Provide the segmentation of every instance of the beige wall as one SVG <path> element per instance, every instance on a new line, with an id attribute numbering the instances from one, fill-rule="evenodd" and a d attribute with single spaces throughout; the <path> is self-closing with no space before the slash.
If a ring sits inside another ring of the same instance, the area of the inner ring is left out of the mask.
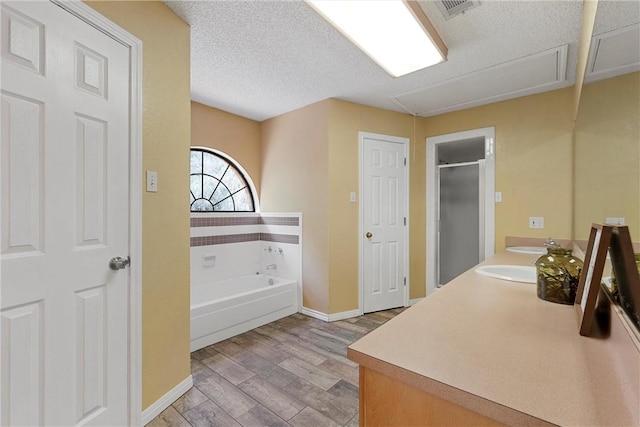
<path id="1" fill-rule="evenodd" d="M 506 236 L 572 238 L 572 146 L 573 88 L 568 88 L 529 96 L 432 117 L 426 119 L 428 137 L 490 126 L 496 126 L 496 191 L 502 192 L 503 201 L 496 204 L 496 251 L 503 249 Z M 529 216 L 543 216 L 545 222 L 543 230 L 528 229 Z"/>
<path id="2" fill-rule="evenodd" d="M 413 190 L 420 187 L 417 181 L 424 180 L 424 158 L 418 162 L 415 157 L 425 151 L 416 149 L 415 141 L 424 141 L 423 127 L 416 125 L 414 133 L 414 118 L 409 115 L 337 100 L 330 100 L 329 129 L 329 290 L 330 301 L 328 313 L 335 313 L 357 309 L 359 304 L 358 298 L 359 274 L 358 268 L 359 250 L 359 211 L 358 204 L 349 202 L 349 192 L 359 190 L 359 152 L 358 131 L 410 138 L 410 143 L 408 160 L 410 168 L 410 242 L 410 298 L 424 296 L 425 282 L 424 258 L 419 258 L 420 254 L 424 255 L 424 194 L 418 194 Z"/>
<path id="3" fill-rule="evenodd" d="M 90 6 L 143 41 L 143 169 L 158 171 L 158 193 L 143 193 L 143 270 L 142 297 L 142 403 L 143 409 L 153 403 L 190 375 L 189 331 L 189 298 L 189 211 L 187 191 L 189 183 L 190 101 L 190 38 L 189 27 L 161 2 L 88 2 Z"/>
<path id="4" fill-rule="evenodd" d="M 572 92 L 570 88 L 427 118 L 416 118 L 408 115 L 336 100 L 330 100 L 329 127 L 329 296 L 329 314 L 358 308 L 358 205 L 349 203 L 348 192 L 358 190 L 358 131 L 406 137 L 411 141 L 409 157 L 410 175 L 410 299 L 425 296 L 426 229 L 425 173 L 426 157 L 426 137 L 491 126 L 496 127 L 496 191 L 503 191 L 503 202 L 496 205 L 496 250 L 503 249 L 506 235 L 518 236 L 572 238 L 572 173 L 571 166 L 572 144 Z M 528 216 L 545 216 L 545 226 L 543 230 L 528 229 Z"/>
<path id="5" fill-rule="evenodd" d="M 303 282 L 304 290 L 303 303 L 305 307 L 327 313 L 329 305 L 329 279 L 328 216 L 329 188 L 327 178 L 329 174 L 328 115 L 330 102 L 326 100 L 294 111 L 263 122 L 261 127 L 262 151 L 261 209 L 266 212 L 303 212 Z"/>
<path id="6" fill-rule="evenodd" d="M 410 152 L 415 153 L 414 140 L 425 140 L 423 128 L 416 124 L 417 132 L 414 139 L 414 119 L 408 115 L 336 100 L 327 100 L 266 121 L 262 123 L 262 208 L 266 211 L 299 211 L 303 213 L 303 266 L 304 306 L 328 314 L 358 309 L 358 205 L 349 201 L 349 192 L 358 190 L 358 132 L 362 131 L 411 138 Z M 424 254 L 424 193 L 411 198 L 411 212 L 416 215 L 415 227 L 411 223 L 411 254 Z M 424 260 L 411 257 L 411 298 L 425 295 Z M 422 165 L 411 171 L 410 181 L 424 179 L 424 159 Z M 412 168 L 415 163 L 410 153 Z"/>
<path id="7" fill-rule="evenodd" d="M 491 126 L 496 127 L 496 190 L 503 192 L 503 202 L 496 205 L 496 250 L 504 249 L 505 236 L 572 238 L 572 113 L 573 91 L 569 88 L 432 117 L 413 120 L 412 116 L 337 100 L 328 100 L 264 122 L 262 132 L 263 137 L 262 202 L 264 210 L 303 211 L 305 227 L 303 233 L 305 306 L 329 314 L 353 310 L 358 307 L 358 205 L 349 202 L 349 191 L 358 191 L 358 132 L 362 131 L 410 138 L 410 299 L 425 296 L 425 232 L 426 210 L 425 193 L 426 137 Z M 541 230 L 528 229 L 528 216 L 545 216 L 545 228 Z"/>
<path id="8" fill-rule="evenodd" d="M 593 222 L 604 222 L 606 217 L 624 217 L 630 230 L 633 241 L 640 241 L 640 73 L 634 73 L 585 85 L 583 89 L 575 130 L 575 239 L 588 240 L 590 227 Z"/>
<path id="9" fill-rule="evenodd" d="M 261 177 L 261 156 L 260 123 L 255 121 L 191 101 L 191 146 L 202 146 L 217 149 L 229 155 L 241 165 L 249 175 L 255 185 L 259 198 Z"/>

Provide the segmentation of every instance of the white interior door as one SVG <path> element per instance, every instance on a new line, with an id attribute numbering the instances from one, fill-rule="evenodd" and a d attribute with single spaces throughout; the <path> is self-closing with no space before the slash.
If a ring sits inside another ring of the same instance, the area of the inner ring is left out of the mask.
<path id="1" fill-rule="evenodd" d="M 2 253 L 1 352 L 2 372 L 1 425 L 126 425 L 129 419 L 128 358 L 129 269 L 115 271 L 109 268 L 110 258 L 129 254 L 129 49 L 58 6 L 48 2 L 2 2 Z"/>
<path id="2" fill-rule="evenodd" d="M 407 255 L 406 242 L 407 191 L 406 154 L 407 140 L 379 135 L 361 134 L 362 199 L 361 203 L 362 219 L 362 275 L 363 309 L 365 313 L 403 306 L 405 302 L 407 269 L 406 264 Z"/>

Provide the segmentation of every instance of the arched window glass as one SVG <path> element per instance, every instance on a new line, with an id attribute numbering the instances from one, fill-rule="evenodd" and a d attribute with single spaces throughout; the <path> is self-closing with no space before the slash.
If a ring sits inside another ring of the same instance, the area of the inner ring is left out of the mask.
<path id="1" fill-rule="evenodd" d="M 230 160 L 219 154 L 204 149 L 192 148 L 190 164 L 190 198 L 191 212 L 255 212 L 255 206 L 253 194 L 247 180 L 244 175 Z"/>

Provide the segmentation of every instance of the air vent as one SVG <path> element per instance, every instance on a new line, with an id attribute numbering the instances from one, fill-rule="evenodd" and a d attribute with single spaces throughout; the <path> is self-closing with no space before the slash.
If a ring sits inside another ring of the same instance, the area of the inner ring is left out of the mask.
<path id="1" fill-rule="evenodd" d="M 440 0 L 435 2 L 441 11 L 445 19 L 449 19 L 472 8 L 479 6 L 480 2 L 477 0 Z"/>

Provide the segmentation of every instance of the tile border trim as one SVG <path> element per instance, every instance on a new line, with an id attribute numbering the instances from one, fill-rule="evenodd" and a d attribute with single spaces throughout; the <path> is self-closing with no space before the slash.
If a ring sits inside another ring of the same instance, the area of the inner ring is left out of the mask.
<path id="1" fill-rule="evenodd" d="M 236 234 L 220 235 L 206 236 L 190 237 L 190 247 L 204 246 L 226 244 L 259 241 L 265 241 L 278 243 L 299 244 L 299 236 L 297 235 L 267 233 L 247 233 L 243 234 Z"/>
<path id="2" fill-rule="evenodd" d="M 206 227 L 229 226 L 263 225 L 299 226 L 300 224 L 299 217 L 254 216 L 250 217 L 241 216 L 237 217 L 196 217 L 190 217 L 190 227 Z"/>
<path id="3" fill-rule="evenodd" d="M 260 241 L 267 241 L 271 242 L 280 243 L 299 244 L 299 236 L 297 235 L 282 234 L 266 233 L 260 233 Z"/>

